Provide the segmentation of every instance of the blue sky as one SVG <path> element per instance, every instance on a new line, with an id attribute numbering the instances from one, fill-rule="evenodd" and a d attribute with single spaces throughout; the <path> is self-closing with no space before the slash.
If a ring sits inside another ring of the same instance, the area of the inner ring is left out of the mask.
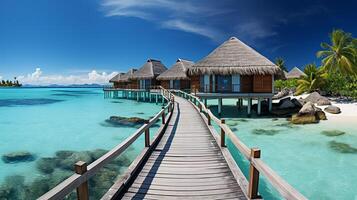
<path id="1" fill-rule="evenodd" d="M 246 1 L 240 0 L 183 0 L 179 1 L 161 0 L 65 0 L 57 1 L 41 0 L 31 1 L 9 0 L 0 0 L 0 77 L 5 78 L 20 77 L 22 81 L 35 84 L 58 83 L 67 84 L 71 83 L 104 82 L 116 72 L 125 71 L 131 67 L 139 67 L 149 58 L 160 59 L 167 66 L 172 65 L 178 57 L 197 61 L 206 55 L 222 42 L 232 36 L 236 36 L 273 61 L 277 57 L 283 57 L 286 61 L 288 68 L 304 65 L 311 62 L 319 63 L 315 55 L 320 48 L 320 43 L 328 40 L 328 33 L 335 28 L 341 28 L 357 36 L 357 13 L 354 9 L 357 5 L 356 1 L 301 0 L 297 1 L 269 0 L 271 1 L 257 0 Z"/>

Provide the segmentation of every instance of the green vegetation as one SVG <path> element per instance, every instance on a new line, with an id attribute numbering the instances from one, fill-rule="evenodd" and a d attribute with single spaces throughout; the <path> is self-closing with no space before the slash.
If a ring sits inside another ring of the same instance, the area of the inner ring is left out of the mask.
<path id="1" fill-rule="evenodd" d="M 298 80 L 296 79 L 289 79 L 287 80 L 276 80 L 275 83 L 275 88 L 278 88 L 276 89 L 281 90 L 285 88 L 293 89 L 297 88 L 298 84 Z"/>
<path id="2" fill-rule="evenodd" d="M 285 65 L 285 60 L 284 62 L 283 58 L 277 58 L 275 61 L 275 63 L 281 70 L 286 71 L 287 71 L 287 69 Z"/>
<path id="3" fill-rule="evenodd" d="M 306 65 L 304 71 L 306 75 L 300 79 L 280 80 L 275 80 L 275 87 L 279 90 L 286 88 L 294 90 L 296 89 L 296 96 L 305 92 L 324 91 L 328 94 L 336 96 L 341 96 L 339 95 L 350 97 L 357 99 L 357 39 L 352 37 L 352 35 L 341 30 L 335 30 L 330 34 L 331 44 L 321 43 L 322 50 L 317 52 L 317 57 L 322 59 L 321 63 L 321 67 L 318 67 L 314 64 L 310 64 Z M 282 63 L 284 66 L 284 62 L 279 60 L 277 65 Z"/>
<path id="4" fill-rule="evenodd" d="M 298 80 L 297 79 L 298 86 L 296 91 L 296 95 L 302 94 L 304 92 L 312 92 L 317 90 L 321 88 L 325 83 L 325 79 L 327 76 L 327 72 L 326 74 L 323 70 L 316 68 L 318 67 L 314 64 L 308 64 L 305 68 L 304 70 L 305 76 Z"/>
<path id="5" fill-rule="evenodd" d="M 20 87 L 22 86 L 16 78 L 15 76 L 14 81 L 8 80 L 1 80 L 0 83 L 0 87 Z"/>
<path id="6" fill-rule="evenodd" d="M 321 43 L 321 46 L 324 50 L 317 52 L 317 57 L 322 58 L 322 69 L 330 73 L 333 72 L 338 72 L 344 74 L 357 74 L 357 47 L 356 43 L 357 39 L 353 38 L 352 35 L 341 30 L 334 30 L 330 36 L 331 40 L 331 44 Z"/>

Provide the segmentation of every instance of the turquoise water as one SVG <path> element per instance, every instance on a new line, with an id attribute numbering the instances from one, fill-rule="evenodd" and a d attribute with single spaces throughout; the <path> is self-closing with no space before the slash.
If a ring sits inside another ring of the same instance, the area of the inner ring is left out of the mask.
<path id="1" fill-rule="evenodd" d="M 54 157 L 56 152 L 61 150 L 84 151 L 92 151 L 96 149 L 102 149 L 109 150 L 133 133 L 137 129 L 133 127 L 112 127 L 104 122 L 111 116 L 119 116 L 149 118 L 159 111 L 162 106 L 151 103 L 146 103 L 123 99 L 103 99 L 102 89 L 51 89 L 27 89 L 0 89 L 0 156 L 6 153 L 18 151 L 28 151 L 36 155 L 36 160 L 29 162 L 21 162 L 8 164 L 0 160 L 0 185 L 6 182 L 6 177 L 11 177 L 12 183 L 17 182 L 13 175 L 22 175 L 27 183 L 38 180 L 43 183 L 47 176 L 38 170 L 36 164 L 42 157 Z M 237 115 L 242 112 L 231 106 L 223 106 L 223 114 L 227 119 L 227 123 L 242 141 L 250 147 L 259 147 L 262 151 L 262 159 L 268 164 L 281 176 L 310 199 L 357 199 L 357 153 L 357 126 L 350 122 L 344 122 L 322 121 L 318 124 L 308 125 L 290 125 L 284 118 L 244 118 L 245 114 Z M 127 160 L 120 172 L 124 171 L 127 166 L 143 148 L 144 142 L 142 137 L 125 153 Z M 267 181 L 260 181 L 260 191 L 266 199 L 279 199 L 279 195 Z M 228 141 L 229 148 L 246 175 L 248 171 L 248 164 Z M 339 130 L 345 133 L 338 136 L 328 136 L 321 131 Z M 214 113 L 217 109 L 215 101 L 208 101 Z M 104 180 L 114 176 L 108 172 L 105 177 L 101 175 L 98 180 Z M 235 105 L 233 100 L 225 100 L 223 105 Z M 107 183 L 104 192 L 111 184 Z M 0 187 L 0 196 L 4 190 Z M 58 183 L 60 179 L 55 179 Z M 40 190 L 37 194 L 42 194 Z"/>
<path id="2" fill-rule="evenodd" d="M 355 123 L 357 119 L 350 119 L 346 122 L 334 121 L 322 121 L 318 124 L 304 125 L 292 125 L 283 118 L 257 118 L 254 116 L 251 118 L 242 118 L 236 114 L 244 112 L 244 110 L 239 111 L 231 105 L 235 104 L 233 100 L 225 100 L 223 110 L 223 117 L 227 117 L 227 123 L 241 140 L 249 147 L 257 147 L 261 149 L 262 153 L 262 159 L 274 170 L 289 183 L 304 195 L 310 199 L 357 199 L 357 127 Z M 266 199 L 277 199 L 281 198 L 268 182 L 264 181 L 260 185 L 260 191 Z M 236 160 L 243 169 L 244 173 L 248 175 L 248 162 L 238 153 L 233 145 L 228 142 L 228 146 Z M 208 103 L 214 106 L 210 107 L 213 111 L 217 111 L 216 102 L 212 100 Z M 340 136 L 332 136 L 322 131 L 334 131 Z"/>
<path id="3" fill-rule="evenodd" d="M 91 88 L 63 89 L 48 88 L 38 89 L 22 88 L 24 89 L 0 89 L 0 156 L 8 153 L 20 151 L 28 151 L 35 155 L 36 160 L 31 162 L 6 163 L 0 160 L 0 185 L 8 176 L 19 175 L 23 176 L 26 182 L 30 182 L 45 175 L 36 169 L 36 161 L 44 157 L 53 157 L 57 151 L 63 150 L 80 151 L 92 151 L 96 149 L 100 149 L 109 150 L 121 142 L 135 131 L 136 127 L 128 127 L 124 126 L 114 127 L 104 121 L 111 116 L 138 117 L 148 119 L 154 115 L 161 109 L 161 105 L 157 105 L 153 103 L 146 103 L 123 99 L 104 99 L 102 89 Z M 143 138 L 139 138 L 126 154 L 131 161 L 139 153 L 145 144 Z"/>

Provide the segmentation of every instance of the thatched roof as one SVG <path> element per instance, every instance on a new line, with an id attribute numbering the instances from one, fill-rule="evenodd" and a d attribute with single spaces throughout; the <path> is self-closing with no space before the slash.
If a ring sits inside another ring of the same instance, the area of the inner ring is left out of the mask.
<path id="1" fill-rule="evenodd" d="M 296 67 L 295 67 L 287 73 L 286 77 L 287 79 L 300 78 L 302 76 L 306 76 L 306 74 L 298 68 Z"/>
<path id="2" fill-rule="evenodd" d="M 120 73 L 115 76 L 111 79 L 110 80 L 109 82 L 127 82 L 131 81 L 129 79 L 132 77 L 133 73 L 137 71 L 137 69 L 133 69 L 135 68 L 131 69 L 126 73 Z"/>
<path id="3" fill-rule="evenodd" d="M 122 77 L 125 73 L 118 73 L 118 74 L 114 76 L 114 77 L 109 80 L 109 82 L 119 82 L 120 81 Z"/>
<path id="4" fill-rule="evenodd" d="M 174 65 L 169 69 L 161 74 L 156 78 L 159 80 L 188 80 L 189 78 L 187 75 L 187 71 L 194 63 L 190 61 L 181 59 L 178 59 Z"/>
<path id="5" fill-rule="evenodd" d="M 135 80 L 146 79 L 151 79 L 156 77 L 168 69 L 158 60 L 150 59 L 139 69 L 139 70 L 135 72 L 131 78 Z"/>
<path id="6" fill-rule="evenodd" d="M 234 74 L 251 75 L 258 74 L 262 75 L 269 74 L 277 74 L 281 71 L 279 67 L 247 45 L 238 39 L 234 37 L 232 37 L 217 48 L 207 56 L 193 65 L 193 67 L 189 70 L 189 74 L 195 75 L 206 74 L 220 74 L 225 75 Z"/>

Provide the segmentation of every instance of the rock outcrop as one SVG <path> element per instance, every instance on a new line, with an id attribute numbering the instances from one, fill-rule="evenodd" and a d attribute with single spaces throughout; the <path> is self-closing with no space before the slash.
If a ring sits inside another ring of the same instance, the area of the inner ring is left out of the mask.
<path id="1" fill-rule="evenodd" d="M 276 99 L 280 99 L 286 96 L 288 96 L 290 91 L 288 90 L 290 89 L 285 88 L 283 89 L 271 98 L 275 100 Z"/>
<path id="2" fill-rule="evenodd" d="M 330 106 L 327 107 L 323 110 L 326 112 L 333 114 L 337 114 L 341 113 L 341 111 L 339 107 L 330 105 Z"/>
<path id="3" fill-rule="evenodd" d="M 318 106 L 323 105 L 330 105 L 331 103 L 328 98 L 322 96 L 317 92 L 313 92 L 304 99 L 306 103 L 307 102 L 311 102 L 315 104 L 321 104 Z"/>
<path id="4" fill-rule="evenodd" d="M 320 109 L 314 106 L 315 105 L 311 102 L 307 102 L 300 110 L 298 113 L 293 115 L 291 119 L 291 122 L 294 124 L 305 124 L 316 123 L 320 121 L 318 120 L 325 120 L 327 119 L 325 113 Z"/>

